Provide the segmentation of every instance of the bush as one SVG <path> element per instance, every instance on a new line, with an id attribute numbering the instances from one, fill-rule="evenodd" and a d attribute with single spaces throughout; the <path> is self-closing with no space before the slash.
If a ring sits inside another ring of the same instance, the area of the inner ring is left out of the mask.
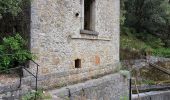
<path id="1" fill-rule="evenodd" d="M 121 33 L 120 42 L 120 46 L 121 50 L 120 55 L 121 60 L 124 59 L 138 59 L 142 57 L 142 56 L 149 55 L 159 56 L 166 57 L 170 57 L 170 48 L 165 48 L 165 47 L 170 45 L 170 41 L 166 41 L 166 43 L 158 37 L 154 35 L 144 32 L 137 33 L 135 30 L 136 29 L 125 27 L 121 27 Z"/>
<path id="2" fill-rule="evenodd" d="M 22 96 L 21 100 L 51 100 L 52 99 L 51 95 L 47 93 L 45 95 L 45 92 L 41 90 L 36 91 L 38 92 L 30 92 L 26 94 L 23 96 Z M 35 97 L 36 94 L 36 99 Z"/>
<path id="3" fill-rule="evenodd" d="M 5 70 L 5 73 L 9 71 L 6 71 L 11 68 L 14 68 L 24 64 L 29 60 L 33 59 L 34 57 L 31 53 L 31 52 L 27 50 L 26 46 L 27 42 L 18 34 L 16 34 L 13 38 L 12 36 L 5 38 L 7 37 L 3 38 L 2 44 L 1 42 L 0 47 L 0 72 L 4 70 Z"/>
<path id="4" fill-rule="evenodd" d="M 154 49 L 152 52 L 152 54 L 156 56 L 169 57 L 170 59 L 170 48 L 157 48 L 159 49 Z"/>
<path id="5" fill-rule="evenodd" d="M 155 36 L 148 33 L 136 33 L 135 36 L 139 39 L 145 42 L 145 43 L 153 48 L 160 48 L 164 46 L 165 46 L 165 42 L 164 44 L 163 41 L 159 38 Z"/>
<path id="6" fill-rule="evenodd" d="M 134 50 L 132 51 L 136 50 L 139 51 L 145 49 L 150 49 L 151 47 L 144 42 L 137 38 L 132 34 L 129 33 L 128 35 L 121 34 L 120 40 L 120 44 L 121 48 L 125 49 L 128 48 Z"/>

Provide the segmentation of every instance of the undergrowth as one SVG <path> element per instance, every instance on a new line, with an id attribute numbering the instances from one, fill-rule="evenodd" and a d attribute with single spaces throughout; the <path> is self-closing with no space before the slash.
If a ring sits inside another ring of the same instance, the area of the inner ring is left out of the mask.
<path id="1" fill-rule="evenodd" d="M 126 50 L 130 51 L 130 55 L 134 55 L 132 54 L 135 53 L 134 56 L 135 54 L 137 57 L 136 51 L 139 55 L 143 55 L 147 54 L 155 56 L 170 57 L 170 48 L 163 47 L 165 46 L 165 44 L 160 38 L 150 34 L 146 33 L 138 33 L 133 29 L 127 28 L 125 27 L 121 29 L 120 45 L 121 55 L 120 53 L 121 57 L 122 58 L 126 58 L 127 54 Z M 129 57 L 128 58 L 129 60 Z"/>
<path id="2" fill-rule="evenodd" d="M 26 94 L 23 96 L 22 96 L 21 100 L 51 100 L 52 99 L 51 95 L 46 93 L 42 90 L 38 90 L 37 92 L 30 92 Z M 35 97 L 35 95 L 36 95 L 36 96 Z"/>

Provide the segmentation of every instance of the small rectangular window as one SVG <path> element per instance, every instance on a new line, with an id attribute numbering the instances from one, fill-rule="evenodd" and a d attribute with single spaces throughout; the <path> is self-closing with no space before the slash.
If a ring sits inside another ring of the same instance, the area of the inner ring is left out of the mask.
<path id="1" fill-rule="evenodd" d="M 81 59 L 76 59 L 75 62 L 75 68 L 81 68 Z"/>
<path id="2" fill-rule="evenodd" d="M 87 30 L 94 30 L 94 10 L 95 12 L 94 7 L 95 9 L 94 4 L 95 0 L 84 0 L 84 29 Z"/>

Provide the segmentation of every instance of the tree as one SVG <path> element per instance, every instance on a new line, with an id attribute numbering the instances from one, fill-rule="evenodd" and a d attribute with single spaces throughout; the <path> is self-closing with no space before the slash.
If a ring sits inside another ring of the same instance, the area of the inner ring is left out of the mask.
<path id="1" fill-rule="evenodd" d="M 13 36 L 17 33 L 18 33 L 25 39 L 27 39 L 29 37 L 30 25 L 30 6 L 31 2 L 30 1 L 32 0 L 0 0 L 0 17 L 1 15 L 0 22 L 0 42 L 2 42 L 2 40 L 4 37 Z"/>
<path id="2" fill-rule="evenodd" d="M 2 18 L 3 14 L 8 14 L 6 13 L 11 14 L 15 16 L 21 11 L 21 10 L 20 6 L 23 0 L 0 0 L 0 18 Z"/>
<path id="3" fill-rule="evenodd" d="M 126 18 L 125 22 L 125 26 L 129 27 L 133 27 L 138 33 L 143 32 L 149 33 L 154 35 L 157 36 L 161 37 L 167 45 L 169 44 L 168 41 L 168 39 L 170 35 L 170 7 L 169 0 L 129 0 L 125 1 L 125 8 L 126 12 L 127 12 L 125 16 Z"/>
<path id="4" fill-rule="evenodd" d="M 126 20 L 125 13 L 126 15 L 125 5 L 125 1 L 128 1 L 126 0 L 120 0 L 120 25 L 123 26 L 124 24 L 125 18 Z"/>

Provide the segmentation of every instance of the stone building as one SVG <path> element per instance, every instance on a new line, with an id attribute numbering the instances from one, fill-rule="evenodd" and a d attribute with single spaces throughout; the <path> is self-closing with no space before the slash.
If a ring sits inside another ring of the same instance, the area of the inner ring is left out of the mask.
<path id="1" fill-rule="evenodd" d="M 112 72 L 116 70 L 119 63 L 119 24 L 120 4 L 120 0 L 32 0 L 31 11 L 31 51 L 36 54 L 37 58 L 36 62 L 40 63 L 39 72 L 39 76 L 50 76 L 46 84 L 52 83 L 51 84 L 62 81 L 64 83 L 75 82 L 93 77 L 97 77 L 99 75 L 104 75 Z M 29 69 L 35 69 L 32 65 Z M 45 85 L 45 82 L 41 83 Z"/>
<path id="2" fill-rule="evenodd" d="M 118 72 L 119 66 L 119 28 L 120 0 L 31 0 L 31 17 L 27 16 L 30 20 L 30 27 L 27 23 L 28 19 L 26 22 L 25 30 L 30 31 L 30 48 L 31 52 L 37 56 L 36 62 L 39 64 L 38 87 L 45 89 L 53 96 L 52 100 L 69 100 L 64 98 L 70 98 L 70 100 L 120 100 L 121 97 L 127 96 L 128 91 L 127 82 L 126 78 Z M 28 69 L 23 69 L 24 75 L 23 79 L 16 78 L 14 83 L 8 84 L 0 84 L 0 100 L 18 100 L 22 95 L 27 93 L 33 89 L 35 89 L 36 84 L 36 80 L 32 75 L 26 71 L 29 70 L 35 74 L 36 70 L 36 65 L 30 62 Z M 26 16 L 30 11 L 26 6 Z M 21 81 L 22 84 L 18 86 Z"/>

